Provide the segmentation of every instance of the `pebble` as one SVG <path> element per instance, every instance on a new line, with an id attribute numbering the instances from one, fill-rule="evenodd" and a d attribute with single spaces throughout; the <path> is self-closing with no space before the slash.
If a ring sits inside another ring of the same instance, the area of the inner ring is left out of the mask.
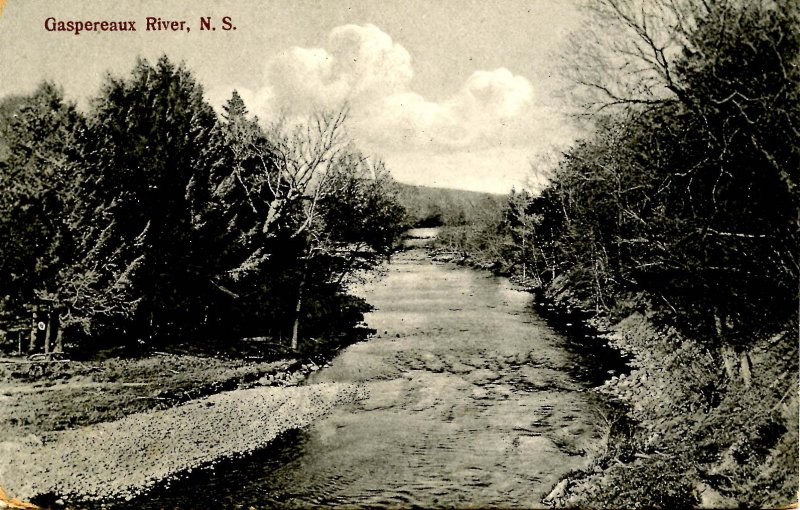
<path id="1" fill-rule="evenodd" d="M 117 421 L 101 423 L 63 432 L 45 444 L 33 440 L 10 445 L 0 467 L 0 479 L 9 496 L 29 501 L 38 495 L 53 494 L 70 503 L 133 498 L 160 480 L 227 458 L 242 456 L 264 447 L 283 431 L 305 427 L 331 411 L 336 406 L 366 398 L 366 389 L 358 384 L 322 383 L 294 388 L 263 387 L 221 393 L 164 410 L 132 414 Z"/>

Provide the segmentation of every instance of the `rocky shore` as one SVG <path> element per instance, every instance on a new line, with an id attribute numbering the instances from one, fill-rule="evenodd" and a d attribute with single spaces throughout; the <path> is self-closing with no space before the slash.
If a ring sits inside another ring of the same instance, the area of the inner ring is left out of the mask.
<path id="1" fill-rule="evenodd" d="M 68 503 L 131 499 L 156 483 L 180 473 L 211 465 L 216 461 L 247 454 L 265 446 L 282 432 L 306 426 L 338 406 L 365 398 L 367 392 L 362 386 L 346 384 L 316 384 L 297 387 L 264 387 L 220 393 L 165 410 L 136 413 L 115 421 L 99 423 L 50 435 L 44 443 L 34 436 L 27 440 L 6 441 L 0 444 L 0 456 L 5 460 L 0 465 L 0 479 L 7 494 L 24 501 L 59 500 Z"/>

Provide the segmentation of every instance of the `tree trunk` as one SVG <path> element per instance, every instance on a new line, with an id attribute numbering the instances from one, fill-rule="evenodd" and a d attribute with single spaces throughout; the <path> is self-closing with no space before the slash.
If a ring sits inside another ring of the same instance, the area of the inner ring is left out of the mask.
<path id="1" fill-rule="evenodd" d="M 299 328 L 302 306 L 302 302 L 307 270 L 305 263 L 302 268 L 301 279 L 298 288 L 298 292 L 295 310 L 295 316 L 292 330 L 291 347 L 292 351 L 297 351 L 298 346 Z"/>
<path id="2" fill-rule="evenodd" d="M 721 352 L 724 368 L 729 380 L 733 382 L 736 378 L 736 370 L 735 368 L 736 354 L 732 346 L 728 345 L 726 341 L 725 329 L 727 325 L 723 318 L 722 319 L 718 313 L 714 313 L 714 319 L 716 331 L 721 347 Z"/>
<path id="3" fill-rule="evenodd" d="M 63 352 L 63 330 L 61 316 L 56 313 L 55 318 L 57 331 L 56 338 L 56 343 L 55 347 L 54 352 L 61 353 Z"/>
<path id="4" fill-rule="evenodd" d="M 38 330 L 38 314 L 35 310 L 32 315 L 32 325 L 30 333 L 30 340 L 28 350 L 29 353 L 31 353 L 35 350 Z"/>
<path id="5" fill-rule="evenodd" d="M 348 261 L 342 271 L 342 273 L 337 280 L 337 286 L 341 285 L 344 278 L 349 272 L 349 268 L 350 268 L 356 256 L 357 249 L 356 247 L 349 255 Z M 387 263 L 389 260 L 390 255 L 387 255 Z"/>
<path id="6" fill-rule="evenodd" d="M 751 386 L 752 370 L 752 366 L 749 353 L 745 350 L 740 353 L 740 373 L 745 386 L 745 387 L 749 388 Z"/>
<path id="7" fill-rule="evenodd" d="M 731 346 L 726 345 L 722 347 L 722 354 L 725 371 L 728 378 L 732 382 L 736 380 L 736 354 L 734 350 Z"/>
<path id="8" fill-rule="evenodd" d="M 151 345 L 152 345 L 154 336 L 154 314 L 152 308 L 152 303 L 149 312 L 149 324 L 148 339 Z"/>
<path id="9" fill-rule="evenodd" d="M 56 344 L 54 352 L 61 353 L 63 353 L 63 330 L 64 329 L 59 326 L 57 330 L 56 340 Z"/>
<path id="10" fill-rule="evenodd" d="M 734 347 L 727 342 L 727 337 L 726 333 L 733 328 L 725 316 L 720 317 L 719 313 L 715 313 L 714 316 L 717 333 L 720 342 L 723 361 L 726 374 L 731 382 L 741 380 L 746 388 L 751 387 L 752 371 L 752 363 L 748 352 L 746 349 Z"/>
<path id="11" fill-rule="evenodd" d="M 46 326 L 45 338 L 44 345 L 44 353 L 49 355 L 50 351 L 50 346 L 52 345 L 54 324 L 53 315 L 54 315 L 52 311 L 48 311 Z"/>

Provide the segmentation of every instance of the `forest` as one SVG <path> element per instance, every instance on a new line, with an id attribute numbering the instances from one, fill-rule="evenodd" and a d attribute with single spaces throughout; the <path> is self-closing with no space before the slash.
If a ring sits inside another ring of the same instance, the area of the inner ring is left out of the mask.
<path id="1" fill-rule="evenodd" d="M 175 64 L 165 56 L 153 63 L 141 59 L 127 77 L 108 76 L 86 112 L 65 98 L 57 83 L 44 82 L 30 95 L 5 97 L 0 104 L 0 312 L 7 350 L 47 353 L 69 351 L 73 356 L 119 347 L 135 354 L 177 343 L 203 349 L 236 338 L 262 338 L 262 349 L 275 353 L 312 352 L 342 340 L 360 320 L 368 305 L 346 292 L 348 281 L 385 259 L 405 225 L 405 212 L 398 200 L 398 188 L 381 161 L 361 153 L 345 132 L 346 110 L 318 113 L 303 121 L 276 119 L 263 123 L 251 115 L 235 90 L 218 115 L 204 98 L 202 87 L 183 64 Z"/>
<path id="2" fill-rule="evenodd" d="M 439 249 L 469 252 L 473 261 L 506 271 L 564 311 L 578 311 L 614 345 L 634 355 L 631 372 L 608 382 L 600 389 L 619 405 L 604 418 L 605 440 L 596 450 L 591 468 L 571 474 L 551 495 L 553 504 L 584 507 L 776 507 L 796 500 L 798 455 L 798 173 L 800 169 L 800 10 L 795 2 L 775 1 L 653 2 L 641 10 L 622 0 L 600 0 L 587 4 L 591 21 L 570 48 L 564 64 L 578 112 L 591 127 L 587 136 L 565 152 L 556 167 L 549 170 L 549 183 L 540 193 L 512 192 L 499 220 L 443 231 Z"/>

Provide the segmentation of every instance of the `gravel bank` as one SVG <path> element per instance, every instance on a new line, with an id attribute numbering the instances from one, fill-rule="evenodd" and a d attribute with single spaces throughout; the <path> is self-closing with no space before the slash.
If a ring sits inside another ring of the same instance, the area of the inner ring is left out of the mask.
<path id="1" fill-rule="evenodd" d="M 0 484 L 9 495 L 25 500 L 46 494 L 55 494 L 67 501 L 92 501 L 112 499 L 130 499 L 157 482 L 180 472 L 206 465 L 220 459 L 243 455 L 265 446 L 281 432 L 305 426 L 331 411 L 333 407 L 365 398 L 367 393 L 363 386 L 348 384 L 326 383 L 300 387 L 274 388 L 259 388 L 221 393 L 166 410 L 133 414 L 117 421 L 101 423 L 58 433 L 46 445 L 33 440 L 0 443 Z"/>
<path id="2" fill-rule="evenodd" d="M 213 394 L 240 389 L 247 389 L 260 386 L 281 386 L 300 381 L 294 374 L 303 375 L 302 364 L 295 360 L 257 361 L 190 355 L 155 354 L 140 358 L 112 358 L 88 361 L 35 362 L 22 358 L 0 358 L 0 442 L 12 440 L 32 434 L 45 440 L 52 432 L 78 428 L 97 423 L 119 420 L 130 414 L 165 409 Z"/>

